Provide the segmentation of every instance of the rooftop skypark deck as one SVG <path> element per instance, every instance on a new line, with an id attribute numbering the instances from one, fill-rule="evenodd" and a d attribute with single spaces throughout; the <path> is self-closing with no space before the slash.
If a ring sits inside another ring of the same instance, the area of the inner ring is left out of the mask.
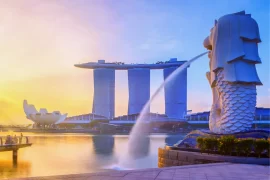
<path id="1" fill-rule="evenodd" d="M 141 68 L 158 69 L 162 69 L 172 67 L 178 67 L 188 61 L 177 61 L 177 58 L 172 58 L 168 61 L 164 62 L 160 61 L 154 64 L 126 64 L 122 62 L 114 62 L 106 63 L 105 60 L 98 60 L 98 62 L 92 62 L 77 64 L 74 65 L 75 67 L 91 69 L 104 68 L 109 68 L 119 70 L 126 70 L 136 68 Z"/>
<path id="2" fill-rule="evenodd" d="M 75 68 L 76 67 L 88 69 L 93 69 L 94 82 L 94 96 L 92 109 L 92 113 L 101 115 L 109 119 L 115 118 L 115 75 L 116 71 L 121 70 L 127 70 L 128 87 L 129 93 L 128 110 L 127 114 L 129 115 L 136 114 L 140 113 L 144 106 L 150 98 L 150 78 L 151 70 L 162 70 L 164 80 L 179 67 L 184 67 L 182 66 L 186 61 L 177 61 L 177 58 L 172 58 L 169 60 L 164 62 L 160 61 L 150 64 L 126 64 L 122 62 L 105 62 L 105 60 L 98 60 L 98 62 L 91 62 L 79 64 L 75 64 Z M 183 68 L 182 72 L 177 74 L 172 83 L 172 85 L 165 85 L 164 89 L 165 103 L 165 113 L 168 117 L 178 119 L 182 119 L 183 115 L 186 111 L 187 101 L 187 69 L 190 66 Z M 150 113 L 150 108 L 148 108 L 146 112 Z"/>

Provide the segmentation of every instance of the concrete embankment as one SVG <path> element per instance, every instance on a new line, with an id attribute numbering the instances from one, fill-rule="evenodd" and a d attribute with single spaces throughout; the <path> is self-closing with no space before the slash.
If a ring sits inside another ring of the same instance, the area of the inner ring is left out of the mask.
<path id="1" fill-rule="evenodd" d="M 180 150 L 174 150 L 163 148 L 159 148 L 158 151 L 158 167 L 162 167 L 179 166 L 187 165 L 202 164 L 217 163 L 226 162 L 231 163 L 250 164 L 265 165 L 269 165 L 269 158 L 264 158 L 246 157 L 226 156 L 213 154 L 209 154 L 197 152 L 193 152 Z"/>

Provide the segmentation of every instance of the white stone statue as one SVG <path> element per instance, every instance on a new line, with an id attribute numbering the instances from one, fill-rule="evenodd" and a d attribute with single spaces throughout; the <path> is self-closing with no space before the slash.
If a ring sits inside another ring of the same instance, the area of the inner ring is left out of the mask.
<path id="1" fill-rule="evenodd" d="M 211 34 L 204 41 L 204 47 L 210 50 L 209 54 L 210 62 L 210 71 L 206 75 L 212 89 L 213 98 L 213 102 L 210 114 L 209 125 L 210 130 L 215 133 L 227 134 L 246 131 L 250 129 L 255 115 L 256 99 L 256 85 L 262 85 L 257 73 L 255 65 L 261 62 L 258 52 L 258 45 L 261 41 L 257 22 L 252 18 L 250 14 L 247 14 L 243 11 L 238 13 L 226 15 L 219 19 L 211 30 Z"/>

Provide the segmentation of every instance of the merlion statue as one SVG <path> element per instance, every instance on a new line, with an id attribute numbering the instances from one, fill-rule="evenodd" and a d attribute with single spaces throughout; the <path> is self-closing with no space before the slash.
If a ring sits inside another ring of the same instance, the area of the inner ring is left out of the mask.
<path id="1" fill-rule="evenodd" d="M 250 14 L 247 14 L 243 11 L 237 13 L 225 15 L 216 21 L 214 26 L 211 30 L 210 34 L 204 41 L 204 47 L 209 50 L 210 66 L 210 71 L 206 75 L 212 89 L 213 99 L 213 103 L 211 109 L 209 121 L 209 127 L 212 132 L 222 134 L 227 134 L 246 131 L 250 129 L 255 115 L 256 101 L 256 86 L 262 84 L 257 74 L 255 65 L 261 63 L 261 62 L 258 52 L 258 45 L 261 41 L 257 22 L 252 18 Z"/>

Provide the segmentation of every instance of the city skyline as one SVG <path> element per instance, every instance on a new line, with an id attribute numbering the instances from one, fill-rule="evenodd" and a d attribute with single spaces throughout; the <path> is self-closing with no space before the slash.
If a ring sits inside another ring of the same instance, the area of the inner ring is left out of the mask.
<path id="1" fill-rule="evenodd" d="M 258 22 L 262 41 L 259 45 L 259 53 L 263 64 L 257 66 L 258 75 L 264 85 L 257 88 L 258 97 L 257 106 L 270 107 L 269 59 L 269 2 L 261 0 L 261 4 L 253 0 L 237 1 L 223 1 L 219 2 L 211 1 L 170 1 L 166 3 L 162 1 L 128 1 L 124 3 L 110 0 L 104 1 L 30 1 L 24 2 L 13 1 L 1 2 L 0 10 L 1 22 L 0 35 L 1 39 L 0 46 L 1 55 L 0 74 L 0 123 L 27 123 L 22 106 L 23 99 L 27 99 L 40 107 L 45 107 L 49 110 L 57 110 L 73 115 L 91 112 L 93 97 L 93 71 L 76 69 L 73 65 L 82 62 L 96 61 L 103 58 L 108 62 L 121 61 L 127 63 L 154 63 L 158 61 L 166 61 L 173 57 L 179 60 L 187 60 L 205 51 L 202 44 L 205 37 L 209 34 L 209 29 L 214 25 L 214 20 L 225 14 L 237 12 L 243 10 L 250 14 Z M 205 56 L 193 63 L 188 70 L 188 102 L 188 109 L 195 111 L 208 111 L 212 102 L 209 100 L 212 94 L 205 75 L 208 69 L 208 58 Z M 128 93 L 127 72 L 116 72 L 115 108 L 117 116 L 127 113 Z M 153 71 L 151 75 L 151 95 L 163 80 L 162 71 Z M 160 95 L 151 106 L 151 112 L 164 113 L 164 97 Z"/>

